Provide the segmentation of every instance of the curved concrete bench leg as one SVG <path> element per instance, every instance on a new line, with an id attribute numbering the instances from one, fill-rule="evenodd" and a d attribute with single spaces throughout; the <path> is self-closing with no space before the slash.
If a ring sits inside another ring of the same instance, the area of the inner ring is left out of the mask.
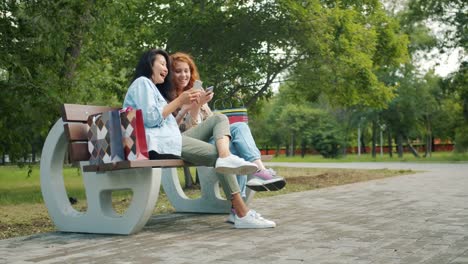
<path id="1" fill-rule="evenodd" d="M 68 142 L 65 137 L 62 119 L 56 122 L 49 133 L 44 145 L 41 158 L 40 172 L 41 178 L 41 189 L 45 203 L 51 218 L 60 231 L 92 233 L 130 234 L 139 231 L 146 223 L 151 215 L 158 197 L 161 179 L 161 169 L 143 168 L 108 172 L 104 173 L 82 172 L 85 186 L 88 208 L 86 212 L 76 211 L 70 204 L 66 191 L 63 178 L 63 164 L 66 151 L 68 147 Z M 133 193 L 131 204 L 123 215 L 119 215 L 112 209 L 111 191 L 130 189 Z M 81 167 L 88 162 L 81 162 Z"/>
<path id="2" fill-rule="evenodd" d="M 222 197 L 220 193 L 219 182 L 218 176 L 213 168 L 199 166 L 201 167 L 197 167 L 201 188 L 201 197 L 196 199 L 191 199 L 186 196 L 181 187 L 176 168 L 167 169 L 163 169 L 162 185 L 168 198 L 175 209 L 179 212 L 208 213 L 230 213 L 231 203 Z M 248 202 L 252 199 L 255 192 L 248 190 L 245 201 Z"/>

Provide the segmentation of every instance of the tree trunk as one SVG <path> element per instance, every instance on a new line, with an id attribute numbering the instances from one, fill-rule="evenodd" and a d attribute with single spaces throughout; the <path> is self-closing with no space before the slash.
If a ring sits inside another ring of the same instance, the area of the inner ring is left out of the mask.
<path id="1" fill-rule="evenodd" d="M 409 138 L 407 136 L 406 138 L 406 142 L 410 150 L 415 157 L 419 158 L 420 156 L 417 151 L 412 145 Z"/>
<path id="2" fill-rule="evenodd" d="M 185 187 L 187 189 L 193 188 L 193 180 L 190 169 L 189 167 L 185 167 L 184 165 L 183 169 L 184 171 Z"/>
<path id="3" fill-rule="evenodd" d="M 403 137 L 401 133 L 402 132 L 398 132 L 397 137 L 396 135 L 396 140 L 398 156 L 400 158 L 404 157 L 403 156 Z"/>
<path id="4" fill-rule="evenodd" d="M 294 133 L 291 133 L 290 143 L 289 150 L 289 156 L 294 156 L 294 146 L 295 148 L 294 144 L 295 146 L 294 140 L 295 142 L 295 137 Z"/>
<path id="5" fill-rule="evenodd" d="M 276 145 L 275 157 L 278 157 L 279 155 L 280 148 L 280 144 L 278 142 Z"/>
<path id="6" fill-rule="evenodd" d="M 428 134 L 430 135 L 427 135 L 426 144 L 426 151 L 425 156 L 428 157 L 432 157 L 432 135 Z"/>
<path id="7" fill-rule="evenodd" d="M 376 149 L 377 135 L 376 130 L 377 132 L 377 123 L 374 119 L 374 121 L 372 121 L 372 148 L 371 153 L 372 151 L 372 157 L 375 158 L 376 158 Z"/>
<path id="8" fill-rule="evenodd" d="M 387 132 L 388 134 L 388 152 L 390 157 L 392 158 L 393 154 L 392 136 L 391 133 L 390 129 L 388 128 Z"/>
<path id="9" fill-rule="evenodd" d="M 427 129 L 426 144 L 426 148 L 425 152 L 424 157 L 431 157 L 432 155 L 432 141 L 433 143 L 432 136 L 432 132 L 431 125 L 428 117 L 427 120 Z"/>
<path id="10" fill-rule="evenodd" d="M 462 103 L 463 109 L 463 115 L 466 122 L 468 122 L 468 96 L 466 96 L 463 100 L 463 105 Z"/>
<path id="11" fill-rule="evenodd" d="M 88 30 L 89 26 L 92 21 L 92 17 L 91 13 L 95 3 L 95 0 L 88 0 L 86 7 L 78 17 L 73 31 L 70 35 L 70 44 L 68 48 L 66 48 L 65 55 L 65 65 L 63 70 L 63 74 L 66 79 L 70 80 L 74 78 L 76 68 L 78 59 L 81 53 L 83 42 L 84 35 Z"/>
<path id="12" fill-rule="evenodd" d="M 305 140 L 302 140 L 301 145 L 301 157 L 304 158 L 306 153 L 306 145 L 307 147 L 306 142 Z"/>
<path id="13" fill-rule="evenodd" d="M 296 146 L 296 142 L 295 138 L 296 140 L 295 134 L 293 134 L 292 147 L 292 156 L 294 157 L 296 153 L 295 154 Z"/>
<path id="14" fill-rule="evenodd" d="M 31 163 L 35 163 L 36 161 L 36 153 L 34 144 L 31 144 L 31 151 L 32 149 L 31 154 Z"/>
<path id="15" fill-rule="evenodd" d="M 364 134 L 362 131 L 361 135 L 361 139 L 360 137 L 361 143 L 361 153 L 365 154 L 366 152 L 367 154 L 365 142 Z"/>

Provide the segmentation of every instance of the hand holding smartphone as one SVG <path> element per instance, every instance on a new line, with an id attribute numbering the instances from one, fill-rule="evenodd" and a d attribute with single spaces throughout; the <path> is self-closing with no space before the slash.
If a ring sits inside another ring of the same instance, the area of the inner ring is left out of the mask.
<path id="1" fill-rule="evenodd" d="M 212 93 L 214 88 L 214 86 L 211 86 L 205 89 L 206 94 L 207 93 Z"/>

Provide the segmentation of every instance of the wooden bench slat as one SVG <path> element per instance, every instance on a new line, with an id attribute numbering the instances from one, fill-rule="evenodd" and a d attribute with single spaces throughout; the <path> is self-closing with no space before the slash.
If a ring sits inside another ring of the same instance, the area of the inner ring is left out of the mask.
<path id="1" fill-rule="evenodd" d="M 87 141 L 88 139 L 87 132 L 88 134 L 87 124 L 83 123 L 65 123 L 64 126 L 65 133 L 69 141 L 73 142 L 76 141 Z"/>
<path id="2" fill-rule="evenodd" d="M 69 145 L 69 158 L 71 162 L 84 161 L 86 161 L 90 159 L 90 154 L 88 148 L 88 142 L 86 141 L 83 141 L 79 142 L 70 142 Z"/>
<path id="3" fill-rule="evenodd" d="M 196 166 L 180 159 L 167 159 L 165 160 L 142 160 L 126 161 L 128 160 L 113 163 L 109 163 L 97 165 L 87 165 L 83 167 L 84 172 L 108 171 L 125 169 L 138 168 L 150 167 L 157 168 L 176 167 L 191 166 Z M 262 160 L 267 160 L 271 159 L 274 155 L 262 155 Z"/>
<path id="4" fill-rule="evenodd" d="M 97 106 L 80 105 L 76 104 L 75 104 L 64 104 L 62 107 L 62 118 L 64 122 L 74 121 L 75 122 L 86 122 L 89 115 L 91 115 L 104 112 L 105 111 L 116 110 L 121 108 L 117 107 Z"/>
<path id="5" fill-rule="evenodd" d="M 174 167 L 188 165 L 188 163 L 181 160 L 163 160 L 167 163 L 161 163 L 162 160 L 138 160 L 136 161 L 122 161 L 115 165 L 111 163 L 105 164 L 101 167 L 99 169 L 95 167 L 97 165 L 90 165 L 89 170 L 84 171 L 98 171 L 113 170 L 133 168 L 148 167 Z M 88 149 L 88 142 L 74 142 L 70 144 L 70 161 L 73 162 L 82 161 L 86 161 L 90 159 L 90 155 Z M 273 155 L 262 155 L 262 161 L 267 161 L 272 159 Z"/>
<path id="6" fill-rule="evenodd" d="M 180 159 L 169 159 L 165 160 L 145 160 L 123 161 L 112 163 L 108 163 L 96 165 L 87 165 L 83 167 L 83 171 L 86 172 L 105 171 L 116 170 L 136 168 L 153 167 L 157 168 L 176 167 L 181 167 L 189 164 Z"/>

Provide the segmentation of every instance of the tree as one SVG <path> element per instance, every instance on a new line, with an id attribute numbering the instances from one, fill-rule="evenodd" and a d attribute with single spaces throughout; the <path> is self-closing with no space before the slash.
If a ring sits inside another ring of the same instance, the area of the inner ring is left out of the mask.
<path id="1" fill-rule="evenodd" d="M 133 18 L 133 11 L 139 7 L 129 1 L 116 1 L 112 3 L 89 1 L 7 1 L 0 3 L 0 23 L 2 27 L 0 46 L 0 86 L 5 93 L 0 100 L 2 104 L 0 122 L 2 151 L 9 154 L 11 160 L 15 161 L 29 153 L 35 153 L 40 150 L 49 129 L 59 116 L 60 103 L 90 103 L 115 105 L 120 103 L 124 90 L 128 83 L 131 66 L 121 69 L 117 69 L 130 60 L 134 61 L 134 50 L 139 50 L 134 46 L 124 48 L 133 52 L 123 52 L 118 47 L 118 37 L 132 31 L 126 18 Z M 125 25 L 117 23 L 125 20 Z M 139 25 L 134 22 L 134 28 Z M 125 63 L 112 63 L 116 61 Z"/>
<path id="2" fill-rule="evenodd" d="M 393 97 L 393 87 L 381 82 L 376 74 L 377 70 L 404 62 L 407 58 L 406 48 L 407 40 L 405 35 L 399 33 L 398 23 L 386 15 L 378 1 L 364 1 L 366 3 L 340 2 L 328 1 L 323 6 L 310 4 L 301 9 L 300 4 L 296 4 L 297 15 L 303 22 L 298 30 L 305 33 L 299 40 L 301 45 L 300 49 L 305 59 L 298 64 L 291 79 L 297 80 L 296 89 L 311 100 L 316 100 L 321 93 L 325 94 L 334 106 L 384 107 Z"/>

